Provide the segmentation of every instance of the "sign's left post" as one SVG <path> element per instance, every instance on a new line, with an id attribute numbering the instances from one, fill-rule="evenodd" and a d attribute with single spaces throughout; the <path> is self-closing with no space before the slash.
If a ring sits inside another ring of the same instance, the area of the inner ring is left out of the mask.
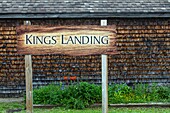
<path id="1" fill-rule="evenodd" d="M 29 113 L 33 113 L 33 93 L 32 78 L 32 56 L 30 55 L 25 55 L 25 72 L 26 86 L 26 112 Z M 31 25 L 31 22 L 29 21 L 24 21 L 24 25 Z"/>

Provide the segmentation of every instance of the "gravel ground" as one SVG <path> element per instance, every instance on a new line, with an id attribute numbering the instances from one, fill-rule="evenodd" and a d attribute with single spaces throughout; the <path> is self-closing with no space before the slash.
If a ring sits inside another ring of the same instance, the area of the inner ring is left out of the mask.
<path id="1" fill-rule="evenodd" d="M 18 98 L 0 98 L 0 102 L 20 102 L 24 101 L 24 98 L 22 97 Z"/>

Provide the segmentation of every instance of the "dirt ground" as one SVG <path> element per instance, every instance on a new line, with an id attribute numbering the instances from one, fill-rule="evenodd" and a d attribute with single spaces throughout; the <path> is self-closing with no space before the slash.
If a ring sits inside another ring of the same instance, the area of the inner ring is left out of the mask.
<path id="1" fill-rule="evenodd" d="M 0 98 L 0 102 L 20 102 L 24 101 L 24 98 L 22 97 L 18 98 Z"/>

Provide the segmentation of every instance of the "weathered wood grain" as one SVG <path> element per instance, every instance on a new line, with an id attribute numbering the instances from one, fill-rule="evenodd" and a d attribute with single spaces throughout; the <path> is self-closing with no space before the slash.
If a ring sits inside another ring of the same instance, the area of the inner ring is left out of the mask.
<path id="1" fill-rule="evenodd" d="M 31 55 L 25 55 L 25 71 L 26 85 L 26 109 L 28 113 L 33 113 L 33 95 L 32 80 L 32 59 Z"/>
<path id="2" fill-rule="evenodd" d="M 114 25 L 110 26 L 98 26 L 94 25 L 82 26 L 59 26 L 55 27 L 43 26 L 38 26 L 33 25 L 29 26 L 18 26 L 17 29 L 18 38 L 17 51 L 20 54 L 31 54 L 35 55 L 44 54 L 64 54 L 74 56 L 90 55 L 99 54 L 116 54 L 115 37 L 116 39 L 116 30 Z M 79 37 L 82 36 L 97 36 L 95 37 L 104 36 L 108 36 L 109 42 L 108 40 L 108 44 L 82 44 L 73 44 L 71 43 L 67 44 L 63 44 L 62 42 L 62 35 L 64 36 L 63 40 L 66 42 L 68 41 L 70 36 L 74 38 L 74 36 L 76 36 L 80 39 Z M 25 41 L 25 35 L 30 35 L 42 37 L 40 36 L 56 36 L 55 39 L 58 42 L 55 44 L 26 44 Z"/>
<path id="3" fill-rule="evenodd" d="M 25 55 L 25 74 L 26 88 L 26 112 L 29 113 L 33 113 L 33 92 L 32 77 L 33 73 L 32 72 L 32 56 L 30 55 Z M 24 25 L 27 25 L 25 26 L 31 25 L 31 22 L 29 21 L 24 21 Z"/>
<path id="4" fill-rule="evenodd" d="M 103 55 L 102 53 L 101 58 L 101 65 L 102 69 L 101 67 L 102 71 L 102 113 L 108 113 L 108 56 L 107 55 Z M 107 26 L 107 20 L 106 19 L 104 20 L 99 21 L 101 22 L 101 26 Z"/>

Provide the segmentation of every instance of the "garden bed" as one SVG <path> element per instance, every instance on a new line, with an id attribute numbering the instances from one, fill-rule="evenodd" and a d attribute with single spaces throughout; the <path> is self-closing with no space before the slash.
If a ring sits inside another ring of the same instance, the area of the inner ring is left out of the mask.
<path id="1" fill-rule="evenodd" d="M 35 88 L 33 92 L 34 104 L 43 105 L 61 105 L 61 106 L 66 108 L 81 109 L 92 106 L 96 103 L 101 103 L 102 97 L 102 90 L 101 86 L 84 82 L 77 84 L 73 84 L 64 88 L 63 89 L 62 83 L 60 86 L 56 85 L 50 85 L 36 89 Z M 137 106 L 140 104 L 144 106 L 152 106 L 151 104 L 155 103 L 155 106 L 159 104 L 160 103 L 169 103 L 170 101 L 170 87 L 166 86 L 161 86 L 154 84 L 150 85 L 146 84 L 136 84 L 132 87 L 129 86 L 125 84 L 116 84 L 109 86 L 108 91 L 109 98 L 109 102 L 110 106 L 116 106 L 114 105 L 121 106 Z M 130 103 L 135 103 L 132 105 L 128 104 Z M 124 103 L 124 105 L 121 104 Z"/>

